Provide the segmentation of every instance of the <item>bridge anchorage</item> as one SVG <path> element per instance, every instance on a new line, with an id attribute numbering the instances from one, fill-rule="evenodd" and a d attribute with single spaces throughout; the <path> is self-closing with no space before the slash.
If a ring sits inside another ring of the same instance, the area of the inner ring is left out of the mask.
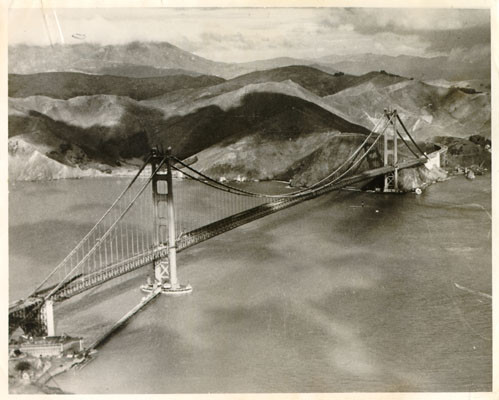
<path id="1" fill-rule="evenodd" d="M 333 191 L 378 179 L 385 181 L 380 191 L 398 193 L 398 170 L 427 164 L 429 159 L 414 141 L 402 122 L 396 110 L 385 110 L 385 114 L 354 151 L 343 160 L 335 160 L 327 174 L 321 179 L 304 187 L 280 193 L 256 193 L 239 184 L 230 185 L 213 178 L 194 168 L 191 161 L 178 159 L 171 154 L 171 150 L 153 149 L 133 179 L 94 226 L 56 267 L 24 298 L 9 305 L 9 336 L 20 328 L 28 336 L 53 336 L 56 331 L 57 303 L 85 293 L 114 279 L 144 267 L 152 268 L 147 283 L 140 286 L 140 290 L 150 294 L 146 299 L 161 293 L 175 295 L 190 293 L 193 287 L 180 284 L 177 274 L 177 253 L 223 233 L 276 212 Z M 398 138 L 406 145 L 414 156 L 400 160 L 397 150 Z M 406 138 L 397 129 L 398 124 L 404 130 Z M 412 146 L 406 141 L 407 137 L 412 141 Z M 174 206 L 174 186 L 176 202 Z"/>
<path id="2" fill-rule="evenodd" d="M 159 251 L 164 246 L 161 242 L 161 237 L 167 233 L 168 240 L 167 245 L 168 249 L 167 258 L 163 258 L 153 261 L 153 278 L 149 277 L 146 284 L 141 285 L 140 289 L 144 292 L 151 293 L 161 287 L 161 293 L 169 295 L 179 295 L 191 293 L 192 289 L 191 285 L 182 285 L 178 282 L 177 271 L 176 253 L 177 249 L 176 242 L 175 216 L 173 192 L 172 159 L 171 148 L 169 147 L 166 154 L 157 147 L 151 151 L 150 162 L 152 174 L 152 183 L 154 218 L 154 243 L 155 251 Z M 162 164 L 166 164 L 166 173 L 164 167 L 157 168 Z"/>

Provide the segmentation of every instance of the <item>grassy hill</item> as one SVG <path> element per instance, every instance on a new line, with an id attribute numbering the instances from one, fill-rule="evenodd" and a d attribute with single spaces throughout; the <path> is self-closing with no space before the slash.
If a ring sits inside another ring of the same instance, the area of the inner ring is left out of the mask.
<path id="1" fill-rule="evenodd" d="M 428 58 L 404 55 L 394 56 L 375 54 L 359 54 L 355 55 L 328 55 L 317 60 L 321 63 L 325 63 L 336 69 L 350 74 L 359 75 L 367 73 L 374 70 L 383 70 L 396 74 L 420 80 L 438 79 L 457 80 L 480 79 L 488 79 L 490 82 L 490 62 L 483 62 L 483 60 L 460 60 L 447 56 L 432 57 Z"/>
<path id="2" fill-rule="evenodd" d="M 371 82 L 377 87 L 382 87 L 405 80 L 405 78 L 381 72 L 373 72 L 360 76 L 345 75 L 340 73 L 332 75 L 311 67 L 303 66 L 292 66 L 247 74 L 218 84 L 197 89 L 185 89 L 167 93 L 160 96 L 142 101 L 143 104 L 160 108 L 168 115 L 186 114 L 200 107 L 214 104 L 226 109 L 238 103 L 241 96 L 254 91 L 264 91 L 287 94 L 301 98 L 314 103 L 343 118 L 348 119 L 347 115 L 327 102 L 321 99 L 326 93 L 337 93 L 353 86 L 358 86 L 365 82 Z"/>
<path id="3" fill-rule="evenodd" d="M 365 135 L 357 133 L 342 133 L 334 128 L 327 131 L 310 133 L 281 141 L 278 145 L 272 138 L 259 134 L 249 135 L 234 141 L 225 141 L 208 148 L 197 154 L 198 161 L 193 166 L 209 175 L 218 178 L 224 178 L 228 180 L 267 180 L 271 179 L 286 180 L 291 180 L 294 186 L 309 186 L 328 175 L 332 171 L 343 163 L 363 142 Z M 368 168 L 368 162 L 364 161 L 358 165 L 357 172 Z"/>
<path id="4" fill-rule="evenodd" d="M 365 128 L 351 123 L 311 102 L 292 96 L 276 93 L 254 92 L 242 96 L 239 103 L 226 110 L 214 105 L 202 107 L 184 115 L 178 115 L 167 118 L 161 110 L 143 105 L 130 99 L 113 96 L 97 96 L 81 97 L 65 101 L 36 97 L 25 99 L 11 99 L 11 112 L 9 118 L 9 136 L 28 135 L 36 142 L 51 142 L 52 151 L 59 152 L 69 145 L 77 145 L 92 159 L 113 164 L 117 160 L 145 155 L 153 143 L 173 147 L 173 151 L 180 157 L 187 157 L 227 138 L 237 138 L 256 133 L 272 139 L 277 143 L 313 132 L 321 132 L 333 129 L 340 131 L 366 133 Z M 59 141 L 48 139 L 56 137 Z"/>
<path id="5" fill-rule="evenodd" d="M 68 72 L 81 72 L 90 74 L 103 75 L 123 76 L 128 77 L 137 78 L 156 77 L 176 75 L 183 75 L 196 76 L 203 75 L 201 73 L 178 68 L 165 68 L 143 65 L 125 63 L 109 62 L 102 61 L 98 62 L 94 61 L 90 62 L 86 61 L 78 64 L 78 67 Z"/>
<path id="6" fill-rule="evenodd" d="M 260 92 L 253 92 L 242 97 L 240 105 L 224 110 L 219 107 L 212 105 L 198 109 L 187 115 L 171 117 L 161 124 L 161 131 L 151 136 L 150 140 L 155 143 L 173 146 L 174 151 L 184 157 L 194 154 L 222 140 L 227 144 L 247 135 L 257 133 L 260 137 L 271 138 L 277 146 L 280 141 L 293 140 L 300 136 L 313 132 L 322 132 L 335 129 L 344 132 L 367 133 L 366 129 L 361 126 L 353 124 L 311 102 L 296 97 L 278 93 Z"/>
<path id="7" fill-rule="evenodd" d="M 9 97 L 24 97 L 40 95 L 60 99 L 67 99 L 75 97 L 102 94 L 125 96 L 138 100 L 154 97 L 165 93 L 187 88 L 196 88 L 208 86 L 223 82 L 222 78 L 211 76 L 200 76 L 178 75 L 143 78 L 133 78 L 120 76 L 98 75 L 93 75 L 71 72 L 51 72 L 27 75 L 9 74 L 8 91 Z"/>
<path id="8" fill-rule="evenodd" d="M 321 97 L 337 93 L 347 88 L 358 85 L 366 81 L 370 81 L 375 77 L 379 75 L 383 75 L 388 79 L 390 83 L 395 83 L 404 80 L 405 78 L 398 76 L 377 72 L 372 72 L 359 76 L 351 75 L 338 72 L 334 74 L 330 74 L 318 69 L 308 66 L 290 66 L 263 71 L 258 71 L 243 75 L 230 80 L 223 84 L 227 87 L 233 86 L 243 86 L 249 84 L 268 82 L 278 82 L 290 80 Z"/>
<path id="9" fill-rule="evenodd" d="M 52 118 L 45 114 L 34 110 L 30 110 L 23 113 L 12 113 L 9 117 L 9 137 L 22 136 L 26 141 L 43 149 L 45 154 L 49 155 L 56 159 L 65 160 L 66 154 L 75 146 L 82 150 L 85 155 L 81 161 L 93 160 L 115 166 L 120 159 L 138 157 L 147 153 L 151 147 L 148 141 L 147 126 L 152 121 L 159 121 L 164 117 L 160 111 L 138 105 L 130 101 L 122 104 L 121 114 L 112 125 L 95 124 L 91 125 L 78 125 L 77 121 L 59 120 Z"/>
<path id="10" fill-rule="evenodd" d="M 9 114 L 12 116 L 29 116 L 31 111 L 35 111 L 57 121 L 62 121 L 74 126 L 85 128 L 93 125 L 108 126 L 112 126 L 117 124 L 123 116 L 127 109 L 127 106 L 137 103 L 128 97 L 123 97 L 111 95 L 95 95 L 93 96 L 79 96 L 68 100 L 56 99 L 44 96 L 32 96 L 25 98 L 9 98 Z"/>
<path id="11" fill-rule="evenodd" d="M 489 93 L 472 93 L 453 87 L 432 86 L 418 81 L 407 81 L 383 87 L 375 86 L 370 82 L 347 89 L 339 93 L 324 98 L 324 101 L 346 114 L 351 121 L 371 128 L 375 121 L 374 116 L 380 114 L 382 107 L 396 108 L 403 119 L 407 128 L 411 130 L 417 138 L 421 140 L 430 138 L 434 136 L 443 136 L 468 137 L 474 134 L 490 137 L 491 131 L 490 119 L 491 113 Z"/>

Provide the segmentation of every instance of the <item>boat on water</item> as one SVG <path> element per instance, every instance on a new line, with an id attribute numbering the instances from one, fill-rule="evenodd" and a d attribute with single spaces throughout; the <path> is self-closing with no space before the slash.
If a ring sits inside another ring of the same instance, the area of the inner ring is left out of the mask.
<path id="1" fill-rule="evenodd" d="M 180 285 L 176 288 L 172 287 L 170 283 L 168 282 L 161 285 L 161 293 L 166 294 L 186 294 L 192 292 L 192 286 L 188 284 L 189 285 Z M 149 282 L 140 286 L 140 290 L 145 293 L 152 293 L 158 287 L 158 283 L 151 283 Z"/>

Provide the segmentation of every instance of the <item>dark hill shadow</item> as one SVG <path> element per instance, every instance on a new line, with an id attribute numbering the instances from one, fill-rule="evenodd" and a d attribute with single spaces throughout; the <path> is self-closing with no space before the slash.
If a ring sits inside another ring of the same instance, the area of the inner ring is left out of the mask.
<path id="1" fill-rule="evenodd" d="M 49 156 L 61 162 L 69 163 L 65 158 L 66 151 L 75 145 L 82 149 L 90 159 L 115 166 L 118 160 L 145 156 L 153 145 L 171 146 L 176 157 L 185 158 L 201 151 L 217 143 L 227 146 L 249 135 L 255 135 L 256 144 L 271 141 L 276 145 L 281 141 L 294 140 L 311 133 L 335 131 L 365 134 L 369 133 L 367 129 L 359 125 L 353 124 L 311 102 L 289 95 L 265 92 L 246 94 L 240 104 L 226 111 L 217 106 L 204 107 L 184 116 L 175 116 L 165 120 L 162 111 L 155 108 L 144 106 L 131 101 L 123 103 L 124 111 L 118 124 L 111 126 L 94 125 L 86 128 L 55 120 L 46 115 L 33 110 L 26 116 L 9 116 L 9 137 L 24 133 L 30 133 L 32 141 L 51 145 L 54 149 Z"/>
<path id="2" fill-rule="evenodd" d="M 247 94 L 242 100 L 241 105 L 225 111 L 216 106 L 210 106 L 199 109 L 189 115 L 172 117 L 153 130 L 156 134 L 148 139 L 152 143 L 157 143 L 166 146 L 171 145 L 175 154 L 181 157 L 186 157 L 196 153 L 214 144 L 221 142 L 225 146 L 232 144 L 244 137 L 251 134 L 257 134 L 261 141 L 266 140 L 280 141 L 294 139 L 313 132 L 323 132 L 331 130 L 338 130 L 342 132 L 369 133 L 366 128 L 351 123 L 308 101 L 292 96 L 281 94 L 265 92 Z"/>
<path id="3" fill-rule="evenodd" d="M 224 82 L 222 78 L 204 75 L 198 76 L 180 75 L 140 78 L 106 75 L 93 75 L 70 72 L 51 72 L 25 75 L 9 74 L 9 82 L 8 89 L 9 97 L 26 97 L 40 95 L 58 99 L 68 99 L 78 96 L 87 96 L 103 94 L 129 97 L 136 100 L 143 100 L 180 89 L 205 87 Z"/>

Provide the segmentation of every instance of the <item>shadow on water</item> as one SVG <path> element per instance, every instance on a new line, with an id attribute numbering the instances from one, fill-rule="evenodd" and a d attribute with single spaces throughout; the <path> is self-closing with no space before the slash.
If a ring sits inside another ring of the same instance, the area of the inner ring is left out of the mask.
<path id="1" fill-rule="evenodd" d="M 79 204 L 73 205 L 67 209 L 68 212 L 73 213 L 78 213 L 84 211 L 84 212 L 88 212 L 100 217 L 101 216 L 106 212 L 109 206 L 110 205 L 100 202 L 88 202 L 84 204 Z M 98 218 L 96 218 L 97 222 Z"/>
<path id="2" fill-rule="evenodd" d="M 398 225 L 401 223 L 400 219 L 406 212 L 403 199 L 405 195 L 393 194 L 383 194 L 361 193 L 350 192 L 342 194 L 340 202 L 342 216 L 336 218 L 335 225 L 335 229 L 353 240 L 361 241 L 368 237 L 372 237 L 372 232 L 388 229 L 393 225 Z M 336 200 L 331 199 L 331 202 Z"/>
<path id="3" fill-rule="evenodd" d="M 28 196 L 44 194 L 54 196 L 65 193 L 65 191 L 63 188 L 59 188 L 55 185 L 50 186 L 52 187 L 47 187 L 46 182 L 40 181 L 23 181 L 15 182 L 8 182 L 9 190 L 9 202 L 16 201 L 17 199 L 16 193 L 21 190 L 23 196 Z"/>
<path id="4" fill-rule="evenodd" d="M 140 285 L 144 283 L 148 265 L 135 272 L 119 277 L 103 285 L 89 290 L 72 300 L 61 303 L 61 310 L 65 314 L 71 314 L 83 308 L 90 308 L 100 304 L 102 302 L 111 300 L 116 297 L 133 290 L 133 291 L 137 290 Z"/>
<path id="5" fill-rule="evenodd" d="M 82 236 L 92 228 L 94 224 L 63 220 L 56 220 L 52 219 L 41 221 L 35 224 L 25 223 L 9 226 L 9 248 L 11 253 L 16 254 L 20 254 L 42 263 L 53 262 L 53 254 L 50 252 L 45 252 L 35 253 L 30 251 L 34 242 L 40 245 L 40 247 L 48 249 L 56 244 L 60 248 L 62 252 L 68 253 L 78 241 L 76 232 L 82 232 Z"/>
<path id="6" fill-rule="evenodd" d="M 28 293 L 31 288 L 26 286 L 24 277 L 30 276 L 29 286 L 41 282 L 48 272 L 58 265 L 64 257 L 92 227 L 92 224 L 66 220 L 52 219 L 29 223 L 22 223 L 9 226 L 9 263 L 10 267 L 9 282 L 9 294 L 12 301 Z M 80 235 L 74 233 L 80 231 Z"/>

